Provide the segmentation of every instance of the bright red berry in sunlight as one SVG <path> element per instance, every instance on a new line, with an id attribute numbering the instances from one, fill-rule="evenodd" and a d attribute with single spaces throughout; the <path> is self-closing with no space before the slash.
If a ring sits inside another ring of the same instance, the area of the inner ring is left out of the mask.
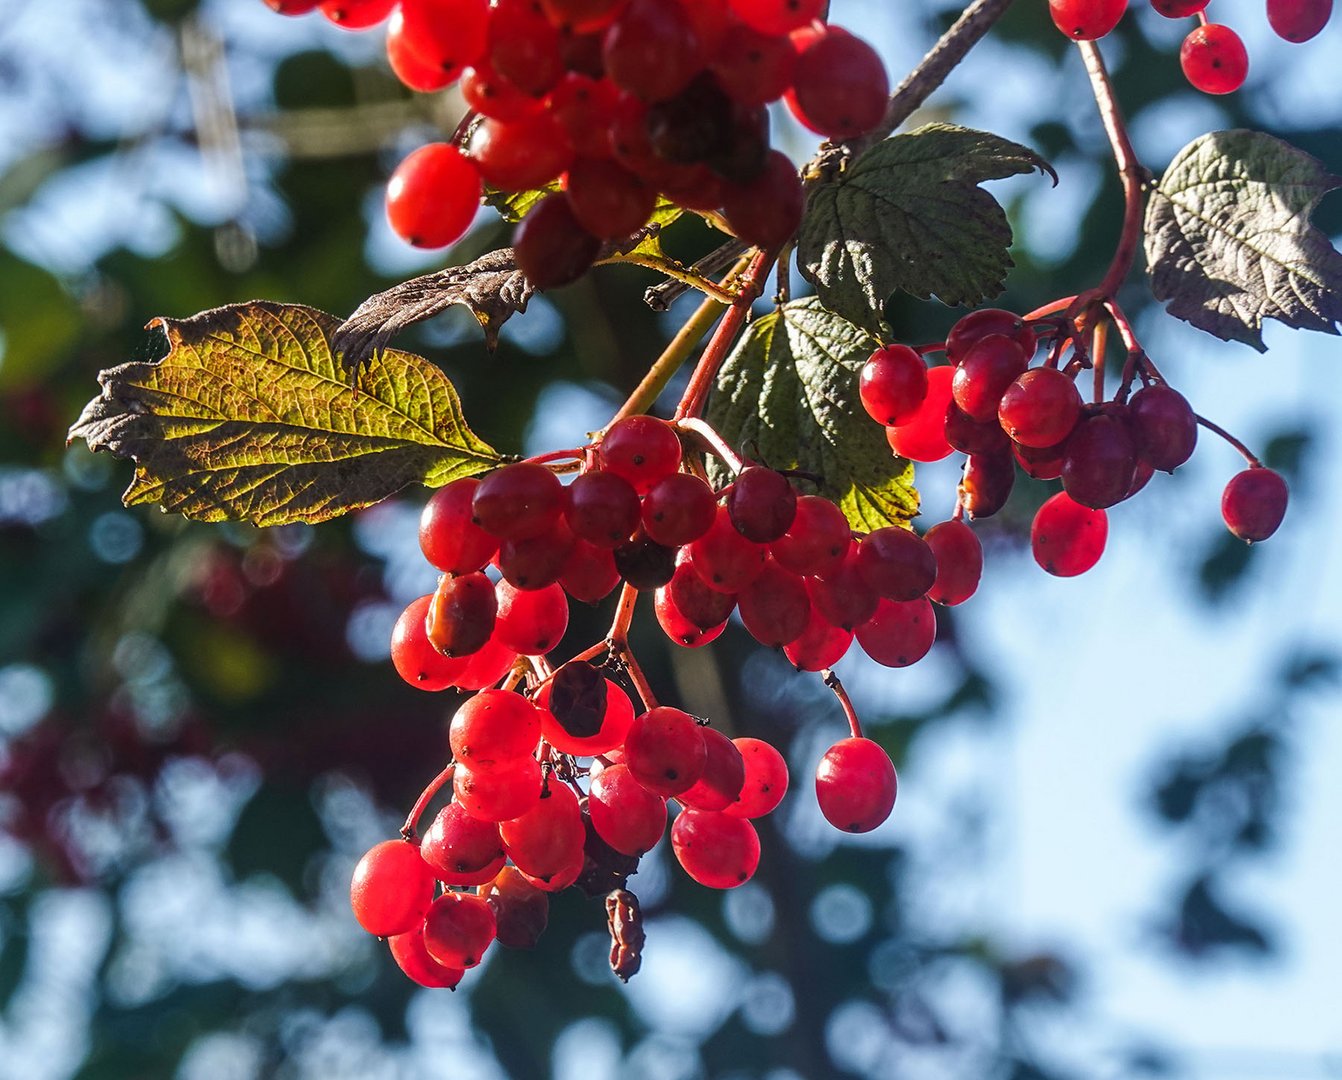
<path id="1" fill-rule="evenodd" d="M 1266 11 L 1269 23 L 1276 34 L 1287 42 L 1302 43 L 1315 37 L 1329 21 L 1333 8 L 1333 0 L 1267 0 Z"/>
<path id="2" fill-rule="evenodd" d="M 971 597 L 978 588 L 983 568 L 983 552 L 981 543 L 972 528 L 963 521 L 952 519 L 934 525 L 925 535 L 924 539 L 935 555 L 937 566 L 936 579 L 927 594 L 930 600 L 948 606 L 961 604 Z"/>
<path id="3" fill-rule="evenodd" d="M 416 247 L 435 248 L 447 246 L 461 237 L 471 225 L 480 202 L 482 191 L 480 176 L 474 164 L 455 147 L 444 143 L 433 143 L 416 150 L 401 162 L 388 182 L 386 200 L 388 220 L 393 230 L 403 239 Z"/>
<path id="4" fill-rule="evenodd" d="M 902 425 L 886 428 L 887 440 L 895 454 L 919 462 L 931 462 L 943 459 L 953 451 L 945 435 L 945 418 L 952 399 L 952 382 L 956 369 L 947 365 L 928 369 L 928 388 L 926 396 L 914 415 Z"/>
<path id="5" fill-rule="evenodd" d="M 1174 19 L 1191 17 L 1204 9 L 1208 6 L 1209 0 L 1150 0 L 1152 8 L 1158 13 L 1167 18 Z"/>
<path id="6" fill-rule="evenodd" d="M 646 495 L 659 480 L 677 471 L 681 457 L 681 444 L 675 430 L 667 422 L 648 415 L 634 415 L 615 422 L 602 438 L 599 449 L 603 468 L 628 481 L 639 495 Z"/>
<path id="7" fill-rule="evenodd" d="M 887 427 L 904 423 L 913 417 L 928 394 L 928 378 L 926 365 L 921 355 L 911 348 L 903 345 L 886 345 L 874 352 L 863 367 L 859 382 L 859 396 L 864 409 L 876 421 Z"/>
<path id="8" fill-rule="evenodd" d="M 1267 539 L 1276 531 L 1284 517 L 1288 501 L 1288 490 L 1284 480 L 1276 471 L 1262 467 L 1252 467 L 1239 473 L 1231 479 L 1224 490 L 1221 504 L 1224 522 L 1233 534 L 1249 543 Z"/>
<path id="9" fill-rule="evenodd" d="M 640 855 L 654 847 L 661 839 L 667 824 L 667 805 L 665 799 L 649 791 L 635 779 L 624 763 L 617 763 L 601 770 L 591 781 L 588 805 L 593 827 L 603 840 L 618 851 L 630 855 Z"/>
<path id="10" fill-rule="evenodd" d="M 356 919 L 366 931 L 380 937 L 402 934 L 418 927 L 432 899 L 434 886 L 434 873 L 421 857 L 417 846 L 404 840 L 389 840 L 376 845 L 363 856 L 355 868 L 351 885 L 351 903 Z"/>
<path id="11" fill-rule="evenodd" d="M 409 684 L 425 691 L 439 691 L 456 684 L 470 658 L 450 659 L 442 655 L 429 641 L 426 628 L 427 617 L 433 596 L 428 595 L 411 602 L 398 619 L 393 629 L 390 651 L 393 664 L 400 676 Z"/>
<path id="12" fill-rule="evenodd" d="M 556 476 L 542 465 L 528 462 L 522 462 L 501 467 L 485 476 L 475 491 L 472 501 L 472 521 L 494 537 L 522 539 L 537 537 L 549 531 L 565 507 L 566 495 L 562 485 Z"/>
<path id="13" fill-rule="evenodd" d="M 971 418 L 981 423 L 996 417 L 1004 393 L 1014 380 L 1024 372 L 1028 362 L 1027 354 L 1013 337 L 1000 334 L 990 334 L 981 338 L 968 348 L 955 370 L 952 383 L 952 395 L 957 405 Z"/>
<path id="14" fill-rule="evenodd" d="M 453 886 L 478 886 L 494 878 L 504 865 L 505 853 L 497 824 L 471 817 L 460 804 L 453 802 L 441 809 L 424 835 L 420 845 L 420 854 L 439 880 Z"/>
<path id="15" fill-rule="evenodd" d="M 707 753 L 705 768 L 699 779 L 689 788 L 676 797 L 684 806 L 713 811 L 722 810 L 737 801 L 741 794 L 745 779 L 745 767 L 741 750 L 726 735 L 710 727 L 702 727 L 701 733 Z"/>
<path id="16" fill-rule="evenodd" d="M 1247 76 L 1249 62 L 1247 52 L 1238 34 L 1231 28 L 1221 24 L 1210 23 L 1193 29 L 1185 39 L 1180 50 L 1180 63 L 1185 76 L 1194 87 L 1208 94 L 1220 95 L 1234 92 L 1242 86 Z"/>
<path id="17" fill-rule="evenodd" d="M 801 47 L 793 74 L 793 86 L 785 98 L 792 113 L 807 128 L 830 139 L 855 137 L 877 126 L 884 116 L 889 92 L 888 77 L 880 57 L 866 41 L 837 27 L 826 27 L 822 32 L 800 34 Z"/>
<path id="18" fill-rule="evenodd" d="M 502 822 L 517 817 L 531 809 L 540 798 L 542 786 L 542 771 L 534 757 L 524 756 L 505 760 L 488 768 L 474 770 L 458 764 L 453 779 L 454 797 L 470 815 L 485 821 Z"/>
<path id="19" fill-rule="evenodd" d="M 828 500 L 812 494 L 797 497 L 794 519 L 787 532 L 770 545 L 770 552 L 780 565 L 796 574 L 823 576 L 838 569 L 851 543 L 851 528 L 842 510 Z"/>
<path id="20" fill-rule="evenodd" d="M 376 25 L 388 17 L 396 5 L 396 0 L 323 0 L 318 6 L 325 17 L 345 29 L 352 30 L 365 29 Z"/>
<path id="21" fill-rule="evenodd" d="M 816 772 L 816 794 L 823 815 L 835 827 L 846 832 L 861 833 L 873 830 L 888 818 L 896 801 L 897 779 L 895 768 L 888 755 L 877 743 L 865 738 L 847 738 L 833 745 L 822 758 Z"/>
<path id="22" fill-rule="evenodd" d="M 496 921 L 492 908 L 475 894 L 448 891 L 442 894 L 430 906 L 424 918 L 424 943 L 429 956 L 441 965 L 466 969 L 477 965 L 496 934 Z"/>
<path id="23" fill-rule="evenodd" d="M 1172 472 L 1191 457 L 1197 443 L 1197 420 L 1188 402 L 1179 392 L 1165 384 L 1154 384 L 1137 392 L 1129 402 L 1130 427 L 1139 457 L 1155 469 Z"/>
<path id="24" fill-rule="evenodd" d="M 708 750 L 699 727 L 693 717 L 679 709 L 661 705 L 635 718 L 626 736 L 624 747 L 625 761 L 634 777 L 650 791 L 664 797 L 676 796 L 690 788 L 703 773 L 707 764 Z"/>
<path id="25" fill-rule="evenodd" d="M 921 660 L 931 648 L 936 636 L 936 617 L 930 601 L 925 597 L 907 601 L 880 600 L 872 617 L 856 628 L 855 635 L 859 644 L 871 659 L 884 666 L 898 668 L 909 666 Z"/>
<path id="26" fill-rule="evenodd" d="M 412 930 L 388 939 L 391 955 L 404 974 L 417 984 L 429 988 L 449 989 L 455 987 L 464 975 L 464 969 L 442 965 L 429 954 L 424 943 L 424 928 L 421 923 Z"/>
<path id="27" fill-rule="evenodd" d="M 822 0 L 728 0 L 728 5 L 735 16 L 743 23 L 762 33 L 780 35 L 805 26 L 820 16 L 825 5 Z"/>
<path id="28" fill-rule="evenodd" d="M 780 752 L 771 743 L 755 738 L 744 737 L 733 740 L 742 757 L 744 765 L 744 780 L 739 798 L 722 810 L 726 815 L 745 818 L 757 818 L 767 814 L 777 807 L 786 793 L 789 778 L 786 763 Z"/>
<path id="29" fill-rule="evenodd" d="M 760 854 L 759 838 L 751 822 L 745 818 L 707 810 L 685 809 L 676 818 L 671 831 L 672 846 L 677 860 L 689 876 L 697 882 L 710 888 L 727 889 L 737 887 L 750 879 L 758 865 Z"/>
<path id="30" fill-rule="evenodd" d="M 1081 413 L 1082 399 L 1073 379 L 1054 368 L 1041 367 L 1027 370 L 1006 387 L 997 410 L 997 415 L 1001 428 L 1017 443 L 1023 446 L 1037 448 L 1051 447 L 1060 443 L 1071 433 Z"/>
<path id="31" fill-rule="evenodd" d="M 1115 28 L 1126 10 L 1128 0 L 1049 0 L 1050 13 L 1057 28 L 1072 40 L 1095 40 L 1106 35 Z"/>
<path id="32" fill-rule="evenodd" d="M 577 798 L 571 787 L 553 778 L 548 782 L 544 795 L 535 806 L 526 813 L 499 826 L 501 837 L 512 863 L 526 875 L 550 882 L 560 875 L 576 860 L 581 860 L 585 834 L 582 816 Z"/>
<path id="33" fill-rule="evenodd" d="M 449 741 L 455 759 L 473 770 L 492 770 L 513 760 L 527 756 L 534 752 L 541 734 L 541 717 L 536 707 L 519 694 L 497 689 L 485 689 L 465 701 L 454 715 L 449 728 Z"/>
<path id="34" fill-rule="evenodd" d="M 436 67 L 454 79 L 484 54 L 488 15 L 487 0 L 400 0 L 400 11 L 404 21 L 404 35 L 407 47 L 424 63 Z"/>
<path id="35" fill-rule="evenodd" d="M 1104 510 L 1091 509 L 1076 502 L 1064 491 L 1048 499 L 1036 513 L 1031 530 L 1032 552 L 1037 563 L 1050 574 L 1062 577 L 1076 576 L 1092 568 L 1103 554 L 1107 536 L 1107 516 Z"/>

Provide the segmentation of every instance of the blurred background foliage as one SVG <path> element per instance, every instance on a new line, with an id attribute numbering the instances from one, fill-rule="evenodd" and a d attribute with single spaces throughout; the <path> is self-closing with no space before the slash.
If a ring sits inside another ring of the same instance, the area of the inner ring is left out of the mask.
<path id="1" fill-rule="evenodd" d="M 755 881 L 726 895 L 694 887 L 659 852 L 633 882 L 651 919 L 647 969 L 624 989 L 609 976 L 601 905 L 563 894 L 534 953 L 497 952 L 456 994 L 416 991 L 347 916 L 347 874 L 361 850 L 387 835 L 442 760 L 452 700 L 404 686 L 385 661 L 387 633 L 401 606 L 433 585 L 414 545 L 419 493 L 320 528 L 211 527 L 119 505 L 130 467 L 63 442 L 100 369 L 154 353 L 146 321 L 262 296 L 348 313 L 365 297 L 433 264 L 395 244 L 380 219 L 380 184 L 401 153 L 454 124 L 458 103 L 410 99 L 386 71 L 377 38 L 275 17 L 253 0 L 10 0 L 0 21 L 0 904 L 0 1076 L 22 1078 L 357 1076 L 757 1078 L 1320 1075 L 1324 1072 L 1196 1072 L 1177 1047 L 1137 1029 L 1112 1031 L 1088 1012 L 1086 987 L 1104 983 L 1080 942 L 1010 933 L 1009 918 L 941 918 L 947 885 L 973 875 L 992 840 L 991 800 L 956 796 L 936 823 L 918 815 L 918 751 L 945 732 L 975 731 L 991 742 L 1007 723 L 1004 660 L 967 632 L 975 604 L 946 617 L 926 675 L 855 669 L 854 695 L 909 783 L 893 825 L 864 844 L 833 836 L 814 812 L 809 770 L 842 723 L 828 693 L 733 627 L 710 650 L 674 652 L 646 621 L 636 625 L 636 646 L 658 691 L 739 734 L 767 737 L 788 750 L 796 794 L 761 828 L 766 855 Z M 1240 715 L 1150 750 L 1130 811 L 1153 825 L 1149 843 L 1181 850 L 1141 945 L 1175 968 L 1271 957 L 1282 937 L 1273 910 L 1223 883 L 1243 862 L 1264 859 L 1289 829 L 1294 763 L 1310 752 L 1295 717 L 1322 697 L 1336 704 L 1337 643 L 1288 633 Z M 1034 0 L 1021 0 L 927 115 L 1002 124 L 1064 169 L 1057 203 L 1024 181 L 995 186 L 1019 229 L 1006 305 L 1025 311 L 1100 276 L 1118 231 L 1121 200 L 1074 56 Z M 473 429 L 505 451 L 563 445 L 605 421 L 692 304 L 658 316 L 641 303 L 647 272 L 611 267 L 533 304 L 487 356 L 468 314 L 451 312 L 402 342 L 439 361 L 458 385 Z M 1177 36 L 1143 10 L 1106 44 L 1133 128 L 1170 156 L 1162 131 L 1264 125 L 1342 171 L 1342 99 L 1296 123 L 1265 82 L 1215 104 L 1189 95 L 1174 58 Z M 1272 548 L 1249 549 L 1207 528 L 1177 554 L 1203 602 L 1232 618 Z M 883 45 L 897 78 L 955 14 L 936 0 L 896 11 L 855 0 L 834 13 Z M 1025 486 L 981 532 L 1005 576 L 1039 578 L 1020 551 L 1032 511 L 1049 490 Z M 1305 410 L 1270 431 L 1266 459 L 1291 477 L 1304 516 L 1315 485 L 1307 471 L 1321 436 Z M 939 339 L 956 313 L 894 297 L 888 315 L 903 340 Z M 452 260 L 506 243 L 506 231 L 485 214 Z M 687 220 L 667 245 L 685 259 L 708 251 L 713 234 Z M 610 618 L 605 608 L 575 616 L 565 650 L 590 644 Z M 953 478 L 929 469 L 928 519 L 947 511 Z M 800 159 L 810 142 L 782 121 L 778 138 Z M 1331 235 L 1342 231 L 1342 199 L 1317 217 Z M 1124 303 L 1144 317 L 1143 288 L 1134 282 Z M 1201 708 L 1195 695 L 1170 700 L 1171 713 Z"/>

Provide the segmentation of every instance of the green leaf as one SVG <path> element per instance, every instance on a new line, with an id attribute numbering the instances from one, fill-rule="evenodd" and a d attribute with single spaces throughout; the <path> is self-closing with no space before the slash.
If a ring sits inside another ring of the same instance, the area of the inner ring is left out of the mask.
<path id="1" fill-rule="evenodd" d="M 560 190 L 559 181 L 554 181 L 541 188 L 517 192 L 507 192 L 486 186 L 484 201 L 485 205 L 495 208 L 506 222 L 517 223 L 532 209 L 549 194 Z"/>
<path id="2" fill-rule="evenodd" d="M 154 502 L 199 521 L 244 520 L 260 525 L 319 521 L 377 502 L 414 481 L 433 487 L 494 467 L 501 458 L 467 428 L 454 387 L 438 368 L 414 354 L 388 350 L 353 388 L 328 339 L 340 320 L 311 308 L 257 301 L 204 312 L 185 320 L 155 319 L 167 337 L 168 353 L 158 362 L 131 362 L 100 373 L 101 395 L 88 404 L 68 435 L 136 462 L 135 477 L 122 498 L 126 505 Z"/>
<path id="3" fill-rule="evenodd" d="M 853 162 L 837 180 L 820 184 L 811 193 L 798 238 L 798 255 L 801 272 L 814 283 L 825 305 L 875 334 L 882 331 L 882 305 L 897 288 L 923 300 L 935 295 L 947 305 L 975 305 L 1000 291 L 1012 262 L 1007 252 L 1013 236 L 1005 214 L 994 198 L 978 186 L 983 182 L 1038 170 L 1055 176 L 1047 162 L 1029 149 L 992 134 L 944 124 L 931 124 L 877 143 Z"/>
<path id="4" fill-rule="evenodd" d="M 1309 221 L 1322 194 L 1341 185 L 1316 159 L 1269 135 L 1243 129 L 1201 135 L 1175 156 L 1149 201 L 1145 223 L 1145 245 L 1154 296 L 1167 304 L 1169 313 L 1224 340 L 1238 340 L 1265 352 L 1261 329 L 1264 319 L 1273 318 L 1289 326 L 1336 334 L 1342 315 L 1342 256 Z"/>
<path id="5" fill-rule="evenodd" d="M 919 512 L 912 463 L 892 455 L 881 427 L 869 418 L 858 401 L 859 372 L 878 343 L 862 330 L 812 297 L 783 304 L 776 312 L 756 320 L 720 369 L 706 417 L 731 445 L 742 447 L 772 467 L 801 469 L 821 476 L 820 494 L 837 502 L 854 528 L 865 531 L 905 523 Z"/>

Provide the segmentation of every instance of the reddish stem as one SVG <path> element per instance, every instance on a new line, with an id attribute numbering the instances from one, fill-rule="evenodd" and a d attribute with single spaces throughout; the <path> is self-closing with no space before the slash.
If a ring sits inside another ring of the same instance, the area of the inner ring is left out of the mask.
<path id="1" fill-rule="evenodd" d="M 859 720 L 854 707 L 846 691 L 837 675 L 830 669 L 826 668 L 821 673 L 824 684 L 829 687 L 838 699 L 849 724 L 851 733 L 854 738 L 863 738 Z"/>
<path id="2" fill-rule="evenodd" d="M 416 834 L 417 823 L 429 803 L 438 793 L 444 785 L 451 782 L 455 771 L 456 763 L 449 763 L 424 789 L 411 809 L 400 831 L 403 838 L 411 841 Z"/>
<path id="3" fill-rule="evenodd" d="M 1245 459 L 1251 467 L 1262 467 L 1262 462 L 1237 438 L 1218 425 L 1202 416 L 1195 413 L 1195 418 L 1198 424 L 1218 435 L 1238 451 Z"/>
<path id="4" fill-rule="evenodd" d="M 582 461 L 587 455 L 588 447 L 555 450 L 525 459 L 526 463 L 545 464 L 555 461 L 564 461 L 573 460 Z"/>
<path id="5" fill-rule="evenodd" d="M 744 466 L 742 461 L 726 443 L 715 429 L 705 421 L 697 417 L 687 417 L 676 422 L 675 426 L 678 430 L 693 434 L 705 444 L 715 454 L 725 462 L 734 474 L 739 473 Z"/>
<path id="6" fill-rule="evenodd" d="M 1075 296 L 1069 296 L 1051 302 L 1023 316 L 1023 322 L 1036 322 L 1067 308 L 1078 298 Z"/>
<path id="7" fill-rule="evenodd" d="M 1132 268 L 1141 238 L 1144 203 L 1143 190 L 1146 175 L 1135 154 L 1100 51 L 1093 41 L 1078 42 L 1104 127 L 1110 141 L 1124 191 L 1124 218 L 1119 242 L 1107 271 L 1096 291 L 1103 297 L 1113 296 Z"/>
<path id="8" fill-rule="evenodd" d="M 768 252 L 757 250 L 741 280 L 736 298 L 714 332 L 691 376 L 674 415 L 675 420 L 698 416 L 701 411 L 714 379 L 734 340 L 744 324 L 754 300 L 759 296 L 773 262 Z"/>

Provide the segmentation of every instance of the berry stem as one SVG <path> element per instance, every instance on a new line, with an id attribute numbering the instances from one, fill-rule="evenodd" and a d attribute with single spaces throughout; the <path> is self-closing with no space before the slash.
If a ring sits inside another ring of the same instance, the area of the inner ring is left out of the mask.
<path id="1" fill-rule="evenodd" d="M 725 242 L 708 254 L 691 265 L 690 269 L 699 276 L 717 275 L 729 269 L 749 251 L 748 245 L 734 238 Z M 655 311 L 664 312 L 682 295 L 692 287 L 685 281 L 670 279 L 646 288 L 644 295 L 644 302 Z"/>
<path id="2" fill-rule="evenodd" d="M 1023 316 L 1023 321 L 1030 323 L 1041 320 L 1060 311 L 1067 309 L 1077 298 L 1076 296 L 1068 296 L 1051 302 Z"/>
<path id="3" fill-rule="evenodd" d="M 400 831 L 401 836 L 408 841 L 413 840 L 416 834 L 418 821 L 429 803 L 445 785 L 451 783 L 455 770 L 455 763 L 449 763 L 423 790 L 408 814 Z"/>
<path id="4" fill-rule="evenodd" d="M 672 378 L 728 305 L 710 296 L 705 298 L 686 323 L 680 328 L 639 384 L 612 418 L 611 424 L 632 415 L 646 413 L 653 405 Z"/>
<path id="5" fill-rule="evenodd" d="M 627 582 L 623 586 L 611 627 L 604 644 L 606 650 L 613 654 L 628 652 L 628 633 L 639 591 Z"/>
<path id="6" fill-rule="evenodd" d="M 937 352 L 945 352 L 945 341 L 941 342 L 929 343 L 913 347 L 916 352 L 921 356 L 925 356 L 930 353 Z"/>
<path id="7" fill-rule="evenodd" d="M 675 420 L 698 416 L 718 370 L 725 359 L 732 343 L 744 324 L 754 300 L 760 295 L 765 280 L 774 261 L 768 252 L 757 249 L 750 259 L 733 302 L 712 336 L 692 374 L 674 415 Z"/>
<path id="8" fill-rule="evenodd" d="M 1097 321 L 1092 331 L 1090 350 L 1093 368 L 1093 399 L 1096 404 L 1104 403 L 1105 397 L 1105 356 L 1107 344 L 1108 322 L 1102 319 Z"/>
<path id="9" fill-rule="evenodd" d="M 526 463 L 537 464 L 546 464 L 557 461 L 583 460 L 587 452 L 587 447 L 575 448 L 556 450 L 548 452 L 525 459 Z"/>
<path id="10" fill-rule="evenodd" d="M 696 417 L 689 417 L 676 421 L 675 426 L 677 430 L 693 434 L 706 445 L 715 454 L 725 462 L 734 474 L 739 473 L 744 466 L 742 460 L 725 442 L 717 431 L 705 421 Z"/>
<path id="11" fill-rule="evenodd" d="M 653 270 L 704 293 L 724 306 L 732 302 L 733 294 L 708 277 L 697 272 L 695 268 L 668 257 L 641 253 L 636 250 L 626 253 L 615 252 L 598 261 L 596 265 L 621 264 L 633 264 Z"/>
<path id="12" fill-rule="evenodd" d="M 1124 217 L 1119 242 L 1109 267 L 1096 292 L 1106 298 L 1114 295 L 1131 270 L 1141 238 L 1144 203 L 1143 188 L 1147 175 L 1136 157 L 1102 55 L 1093 41 L 1082 41 L 1078 43 L 1105 130 L 1111 144 L 1124 192 Z"/>
<path id="13" fill-rule="evenodd" d="M 1194 414 L 1197 423 L 1222 438 L 1239 452 L 1251 467 L 1262 467 L 1262 462 L 1237 438 L 1215 423 L 1198 414 Z"/>
<path id="14" fill-rule="evenodd" d="M 859 720 L 854 707 L 838 676 L 831 669 L 827 668 L 821 672 L 823 683 L 829 687 L 838 699 L 848 721 L 852 737 L 857 738 L 863 738 Z"/>

